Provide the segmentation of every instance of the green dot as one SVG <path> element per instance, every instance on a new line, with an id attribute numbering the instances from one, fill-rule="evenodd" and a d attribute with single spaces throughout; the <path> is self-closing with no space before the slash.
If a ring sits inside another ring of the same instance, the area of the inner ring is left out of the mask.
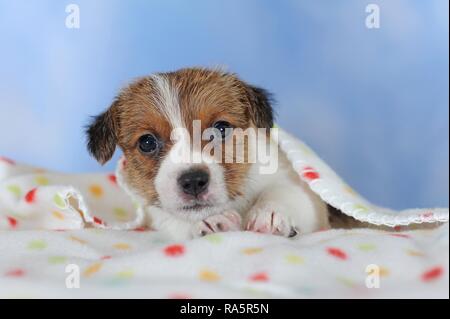
<path id="1" fill-rule="evenodd" d="M 368 211 L 368 208 L 367 207 L 360 204 L 356 204 L 353 206 L 355 210 L 356 209 L 363 211 Z"/>
<path id="2" fill-rule="evenodd" d="M 62 209 L 66 208 L 66 203 L 62 197 L 59 194 L 55 194 L 53 198 L 54 203 L 57 207 Z"/>
<path id="3" fill-rule="evenodd" d="M 42 240 L 34 240 L 29 242 L 27 248 L 31 250 L 42 250 L 46 248 L 47 246 L 47 244 Z"/>
<path id="4" fill-rule="evenodd" d="M 303 264 L 304 260 L 302 257 L 295 255 L 289 255 L 285 256 L 286 263 L 287 262 L 291 264 Z"/>
<path id="5" fill-rule="evenodd" d="M 368 243 L 363 243 L 358 245 L 358 248 L 363 251 L 371 251 L 375 250 L 376 246 L 374 244 Z"/>
<path id="6" fill-rule="evenodd" d="M 134 275 L 133 271 L 129 270 L 125 270 L 125 271 L 118 272 L 116 275 L 117 278 L 122 279 L 129 279 L 133 277 Z"/>
<path id="7" fill-rule="evenodd" d="M 21 196 L 21 192 L 22 194 L 21 188 L 17 185 L 9 185 L 8 187 L 7 185 L 7 190 L 13 194 L 18 198 L 22 197 Z"/>
<path id="8" fill-rule="evenodd" d="M 48 258 L 48 262 L 51 264 L 62 264 L 66 262 L 67 258 L 68 257 L 62 256 L 49 256 Z"/>
<path id="9" fill-rule="evenodd" d="M 345 277 L 337 277 L 336 279 L 341 283 L 346 286 L 352 288 L 354 288 L 356 286 L 354 282 L 350 279 Z"/>
<path id="10" fill-rule="evenodd" d="M 135 210 L 136 208 L 136 210 L 140 208 L 141 205 L 140 204 L 138 201 L 133 201 L 132 204 L 134 208 Z"/>
<path id="11" fill-rule="evenodd" d="M 211 234 L 204 237 L 204 238 L 210 242 L 216 244 L 218 244 L 222 242 L 223 238 L 221 235 L 217 234 Z"/>

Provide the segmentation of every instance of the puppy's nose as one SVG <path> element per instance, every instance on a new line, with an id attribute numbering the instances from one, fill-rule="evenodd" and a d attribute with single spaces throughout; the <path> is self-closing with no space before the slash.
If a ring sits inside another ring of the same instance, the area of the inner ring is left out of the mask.
<path id="1" fill-rule="evenodd" d="M 190 170 L 182 174 L 178 179 L 178 183 L 182 191 L 186 194 L 196 197 L 207 189 L 209 182 L 209 175 L 207 171 L 197 169 L 195 170 Z"/>

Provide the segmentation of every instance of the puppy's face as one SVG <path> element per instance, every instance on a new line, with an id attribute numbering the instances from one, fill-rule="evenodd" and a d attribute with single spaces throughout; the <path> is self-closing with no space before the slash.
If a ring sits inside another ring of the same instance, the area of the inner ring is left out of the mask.
<path id="1" fill-rule="evenodd" d="M 99 162 L 104 163 L 111 158 L 117 144 L 122 149 L 126 160 L 123 175 L 128 187 L 149 205 L 157 206 L 168 212 L 185 219 L 196 220 L 204 218 L 210 215 L 220 213 L 234 201 L 245 194 L 245 185 L 251 163 L 245 160 L 238 162 L 224 159 L 235 158 L 234 147 L 223 147 L 228 143 L 237 143 L 233 137 L 235 128 L 270 128 L 273 123 L 272 109 L 265 91 L 248 85 L 231 74 L 204 69 L 183 69 L 172 73 L 162 73 L 139 79 L 124 89 L 107 111 L 96 117 L 88 129 L 88 149 Z M 214 134 L 196 143 L 194 139 L 196 134 L 206 132 L 212 128 Z M 205 155 L 204 149 L 208 145 L 222 145 L 218 152 L 211 152 Z M 245 150 L 252 146 L 245 140 Z M 188 160 L 181 158 L 179 154 L 188 155 Z"/>

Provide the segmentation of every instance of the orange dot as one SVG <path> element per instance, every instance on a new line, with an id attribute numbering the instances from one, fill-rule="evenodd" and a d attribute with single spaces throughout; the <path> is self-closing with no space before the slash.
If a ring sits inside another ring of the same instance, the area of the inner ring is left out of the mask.
<path id="1" fill-rule="evenodd" d="M 115 248 L 121 250 L 127 250 L 131 248 L 129 244 L 125 243 L 117 243 L 112 246 Z"/>
<path id="2" fill-rule="evenodd" d="M 220 276 L 215 272 L 210 270 L 204 269 L 206 270 L 202 270 L 199 274 L 199 278 L 204 281 L 215 282 L 213 281 L 218 281 L 220 280 Z"/>
<path id="3" fill-rule="evenodd" d="M 53 211 L 52 214 L 52 216 L 58 219 L 63 220 L 64 220 L 64 216 L 61 212 L 57 211 Z"/>
<path id="4" fill-rule="evenodd" d="M 389 275 L 390 273 L 390 272 L 387 268 L 383 267 L 380 267 L 379 271 L 379 275 L 382 277 L 385 277 Z"/>
<path id="5" fill-rule="evenodd" d="M 89 190 L 92 195 L 96 198 L 100 198 L 103 194 L 103 190 L 101 186 L 94 184 L 90 186 Z"/>
<path id="6" fill-rule="evenodd" d="M 83 274 L 88 277 L 97 272 L 101 269 L 102 265 L 101 263 L 95 263 L 86 268 Z"/>
<path id="7" fill-rule="evenodd" d="M 263 249 L 259 247 L 251 247 L 243 249 L 242 248 L 242 253 L 247 254 L 245 255 L 250 255 L 257 254 L 263 251 Z"/>
<path id="8" fill-rule="evenodd" d="M 81 244 L 86 244 L 87 242 L 85 240 L 81 239 L 78 237 L 72 235 L 72 236 L 69 237 L 70 240 L 77 242 Z"/>

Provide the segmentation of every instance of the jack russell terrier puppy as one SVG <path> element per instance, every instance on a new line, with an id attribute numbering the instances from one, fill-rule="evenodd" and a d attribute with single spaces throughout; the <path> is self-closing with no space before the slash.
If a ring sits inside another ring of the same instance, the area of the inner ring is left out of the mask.
<path id="1" fill-rule="evenodd" d="M 246 83 L 233 74 L 215 70 L 196 68 L 189 68 L 167 73 L 159 73 L 138 79 L 122 90 L 109 108 L 94 119 L 87 129 L 88 150 L 102 164 L 111 159 L 117 145 L 122 149 L 126 161 L 119 179 L 121 186 L 145 208 L 151 228 L 167 232 L 175 239 L 191 238 L 217 232 L 245 230 L 291 237 L 300 234 L 329 228 L 327 205 L 302 182 L 283 153 L 278 151 L 278 147 L 273 137 L 273 113 L 270 96 L 265 90 Z M 265 163 L 255 158 L 254 153 L 261 154 L 261 148 L 266 158 Z"/>

